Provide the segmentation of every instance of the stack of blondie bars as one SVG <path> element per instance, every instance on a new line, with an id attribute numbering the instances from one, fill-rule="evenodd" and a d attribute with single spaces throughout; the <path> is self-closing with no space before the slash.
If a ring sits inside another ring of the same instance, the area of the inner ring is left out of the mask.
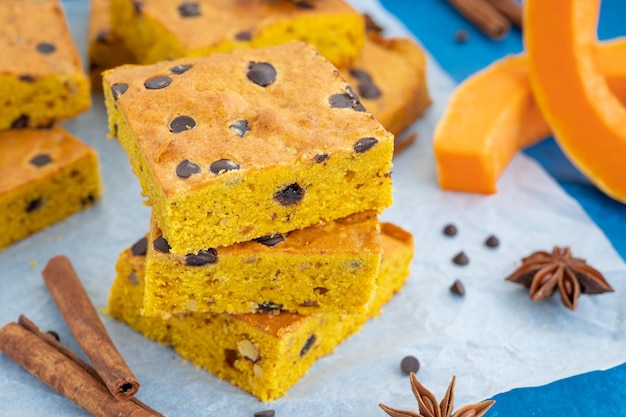
<path id="1" fill-rule="evenodd" d="M 83 69 L 59 0 L 5 0 L 0 3 L 0 119 L 0 249 L 46 227 L 95 202 L 101 195 L 101 183 L 96 153 L 55 122 L 72 117 L 88 109 L 91 103 L 89 81 Z"/>
<path id="2" fill-rule="evenodd" d="M 109 306 L 112 315 L 159 342 L 172 345 L 183 356 L 265 401 L 282 396 L 315 362 L 360 328 L 406 281 L 413 252 L 412 235 L 393 224 L 379 222 L 377 215 L 392 204 L 391 171 L 394 139 L 364 106 L 353 86 L 316 48 L 299 40 L 277 45 L 161 61 L 147 65 L 126 65 L 104 72 L 103 87 L 111 131 L 127 153 L 152 211 L 149 233 L 119 255 Z M 187 3 L 176 14 L 203 14 L 206 3 Z M 355 58 L 340 43 L 328 54 L 343 62 Z M 142 7 L 125 11 L 141 17 L 151 10 L 147 1 Z M 299 7 L 287 2 L 279 7 Z"/>

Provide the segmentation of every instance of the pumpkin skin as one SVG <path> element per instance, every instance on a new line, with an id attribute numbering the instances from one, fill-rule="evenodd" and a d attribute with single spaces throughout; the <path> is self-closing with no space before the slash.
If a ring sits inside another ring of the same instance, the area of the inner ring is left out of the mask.
<path id="1" fill-rule="evenodd" d="M 433 141 L 439 186 L 445 190 L 490 194 L 496 192 L 498 179 L 518 151 L 539 141 L 551 133 L 550 127 L 537 106 L 529 80 L 527 55 L 522 54 L 505 57 L 469 78 L 457 87 L 442 118 L 436 128 Z M 594 45 L 594 56 L 611 90 L 622 102 L 626 104 L 626 57 L 626 41 L 626 37 Z"/>
<path id="2" fill-rule="evenodd" d="M 599 0 L 526 0 L 524 11 L 524 41 L 529 60 L 528 64 L 531 86 L 537 103 L 553 132 L 557 142 L 571 162 L 601 190 L 609 196 L 621 202 L 626 202 L 626 110 L 615 95 L 610 91 L 609 85 L 602 73 L 595 54 L 596 28 L 599 10 Z"/>

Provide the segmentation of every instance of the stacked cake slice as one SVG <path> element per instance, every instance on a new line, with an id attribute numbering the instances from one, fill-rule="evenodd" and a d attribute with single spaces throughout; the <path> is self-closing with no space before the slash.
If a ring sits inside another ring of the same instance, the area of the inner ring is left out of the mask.
<path id="1" fill-rule="evenodd" d="M 55 123 L 76 115 L 90 107 L 89 81 L 83 70 L 77 49 L 72 40 L 67 22 L 59 0 L 3 0 L 0 4 L 0 123 L 0 249 L 48 226 L 91 204 L 100 197 L 101 189 L 97 157 L 94 151 Z"/>
<path id="2" fill-rule="evenodd" d="M 391 169 L 393 138 L 364 107 L 354 90 L 333 65 L 308 44 L 296 41 L 272 47 L 237 51 L 198 58 L 186 58 L 143 66 L 124 66 L 105 72 L 103 81 L 110 128 L 125 149 L 153 212 L 149 234 L 119 256 L 117 283 L 111 294 L 111 313 L 160 341 L 173 344 L 182 355 L 266 401 L 281 396 L 308 368 L 316 358 L 332 350 L 343 338 L 357 330 L 406 279 L 413 246 L 409 234 L 389 224 L 383 234 L 376 215 L 392 204 Z M 304 364 L 292 370 L 293 378 L 281 378 L 291 365 L 274 349 L 289 339 L 289 347 Z M 384 239 L 395 241 L 402 249 L 397 257 L 387 253 Z M 243 339 L 247 326 L 264 331 Z M 389 258 L 388 272 L 381 274 L 382 255 Z"/>

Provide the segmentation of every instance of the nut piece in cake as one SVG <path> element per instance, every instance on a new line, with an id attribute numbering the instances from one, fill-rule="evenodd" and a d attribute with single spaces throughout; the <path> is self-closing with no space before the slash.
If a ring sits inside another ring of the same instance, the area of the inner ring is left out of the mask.
<path id="1" fill-rule="evenodd" d="M 96 152 L 56 124 L 50 129 L 30 129 L 8 130 L 0 133 L 0 248 L 4 247 L 67 217 L 78 210 L 91 206 L 101 195 L 101 183 Z"/>
<path id="2" fill-rule="evenodd" d="M 111 0 L 111 22 L 113 29 L 123 40 L 140 63 L 147 64 L 189 56 L 202 56 L 245 48 L 256 48 L 281 44 L 293 40 L 300 40 L 316 46 L 324 56 L 336 65 L 348 65 L 358 54 L 364 43 L 365 27 L 363 17 L 343 0 L 329 0 L 301 3 L 281 0 L 273 2 L 265 0 L 197 0 L 193 1 L 167 0 Z"/>
<path id="3" fill-rule="evenodd" d="M 148 66 L 125 65 L 105 72 L 104 87 L 110 127 L 128 154 L 131 164 L 154 211 L 157 222 L 173 253 L 186 254 L 302 228 L 367 210 L 380 212 L 392 204 L 391 169 L 393 137 L 363 106 L 354 90 L 334 67 L 312 47 L 302 42 L 292 42 L 279 46 L 163 62 Z"/>
<path id="4" fill-rule="evenodd" d="M 89 81 L 83 70 L 78 51 L 72 40 L 67 22 L 59 0 L 3 0 L 0 4 L 0 98 L 0 130 L 11 128 L 32 127 L 48 127 L 55 121 L 72 117 L 88 109 L 91 103 Z"/>
<path id="5" fill-rule="evenodd" d="M 413 251 L 413 240 L 410 234 L 396 225 L 382 223 L 384 255 L 377 281 L 378 289 L 368 311 L 358 314 L 344 315 L 336 313 L 326 313 L 303 315 L 288 312 L 243 314 L 195 313 L 174 316 L 167 320 L 141 315 L 144 286 L 145 257 L 137 250 L 135 256 L 130 248 L 121 253 L 116 266 L 117 276 L 110 293 L 109 310 L 114 317 L 147 336 L 164 344 L 172 345 L 180 355 L 219 377 L 251 393 L 263 401 L 271 401 L 284 395 L 290 387 L 300 379 L 317 359 L 332 352 L 341 342 L 361 328 L 369 318 L 379 315 L 382 307 L 404 284 L 408 277 Z"/>

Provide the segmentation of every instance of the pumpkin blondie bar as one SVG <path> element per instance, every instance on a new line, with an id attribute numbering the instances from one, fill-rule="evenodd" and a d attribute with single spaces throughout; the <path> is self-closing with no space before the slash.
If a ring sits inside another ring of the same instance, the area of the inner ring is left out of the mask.
<path id="1" fill-rule="evenodd" d="M 74 116 L 88 109 L 91 103 L 89 80 L 83 70 L 78 51 L 72 40 L 67 22 L 59 0 L 3 0 L 0 4 L 0 98 L 0 130 L 24 127 L 49 127 L 53 122 Z"/>
<path id="2" fill-rule="evenodd" d="M 273 400 L 284 395 L 290 387 L 303 376 L 317 359 L 332 352 L 342 341 L 359 330 L 369 319 L 380 314 L 383 304 L 402 288 L 409 274 L 410 263 L 413 255 L 413 240 L 410 234 L 397 226 L 387 223 L 381 224 L 384 253 L 379 275 L 377 279 L 378 288 L 367 312 L 349 315 L 334 313 L 323 313 L 308 315 L 287 312 L 242 314 L 194 313 L 175 315 L 168 319 L 141 316 L 141 308 L 143 299 L 145 256 L 136 254 L 129 248 L 121 253 L 116 266 L 117 276 L 112 287 L 109 300 L 109 311 L 112 316 L 147 336 L 163 344 L 172 345 L 180 355 L 217 376 L 251 393 L 263 401 Z"/>
<path id="3" fill-rule="evenodd" d="M 0 132 L 0 249 L 52 224 L 83 208 L 87 207 L 99 199 L 101 192 L 101 183 L 96 153 L 90 148 L 58 125 L 54 125 L 51 129 L 17 129 Z"/>
<path id="4" fill-rule="evenodd" d="M 167 0 L 112 0 L 111 7 L 112 30 L 119 35 L 140 63 L 149 64 L 164 60 L 192 56 L 202 56 L 244 48 L 256 48 L 281 44 L 293 40 L 301 40 L 316 46 L 324 56 L 336 65 L 348 65 L 359 53 L 365 38 L 365 25 L 362 15 L 342 0 L 333 0 L 297 2 L 282 0 L 250 0 L 243 2 L 235 0 L 197 0 L 193 1 Z"/>
<path id="5" fill-rule="evenodd" d="M 141 245 L 147 248 L 143 309 L 145 315 L 167 316 L 185 311 L 243 313 L 259 311 L 288 311 L 306 314 L 322 312 L 363 313 L 374 293 L 382 254 L 380 226 L 375 212 L 364 212 L 303 229 L 218 248 L 205 249 L 197 254 L 177 255 L 169 253 L 168 245 L 154 221 L 147 242 Z"/>
<path id="6" fill-rule="evenodd" d="M 148 66 L 127 65 L 104 72 L 104 89 L 110 129 L 124 147 L 163 234 L 175 254 L 186 254 L 306 227 L 366 210 L 381 211 L 392 204 L 391 169 L 393 138 L 362 105 L 357 95 L 337 69 L 310 46 L 300 41 L 278 46 L 164 62 Z"/>

